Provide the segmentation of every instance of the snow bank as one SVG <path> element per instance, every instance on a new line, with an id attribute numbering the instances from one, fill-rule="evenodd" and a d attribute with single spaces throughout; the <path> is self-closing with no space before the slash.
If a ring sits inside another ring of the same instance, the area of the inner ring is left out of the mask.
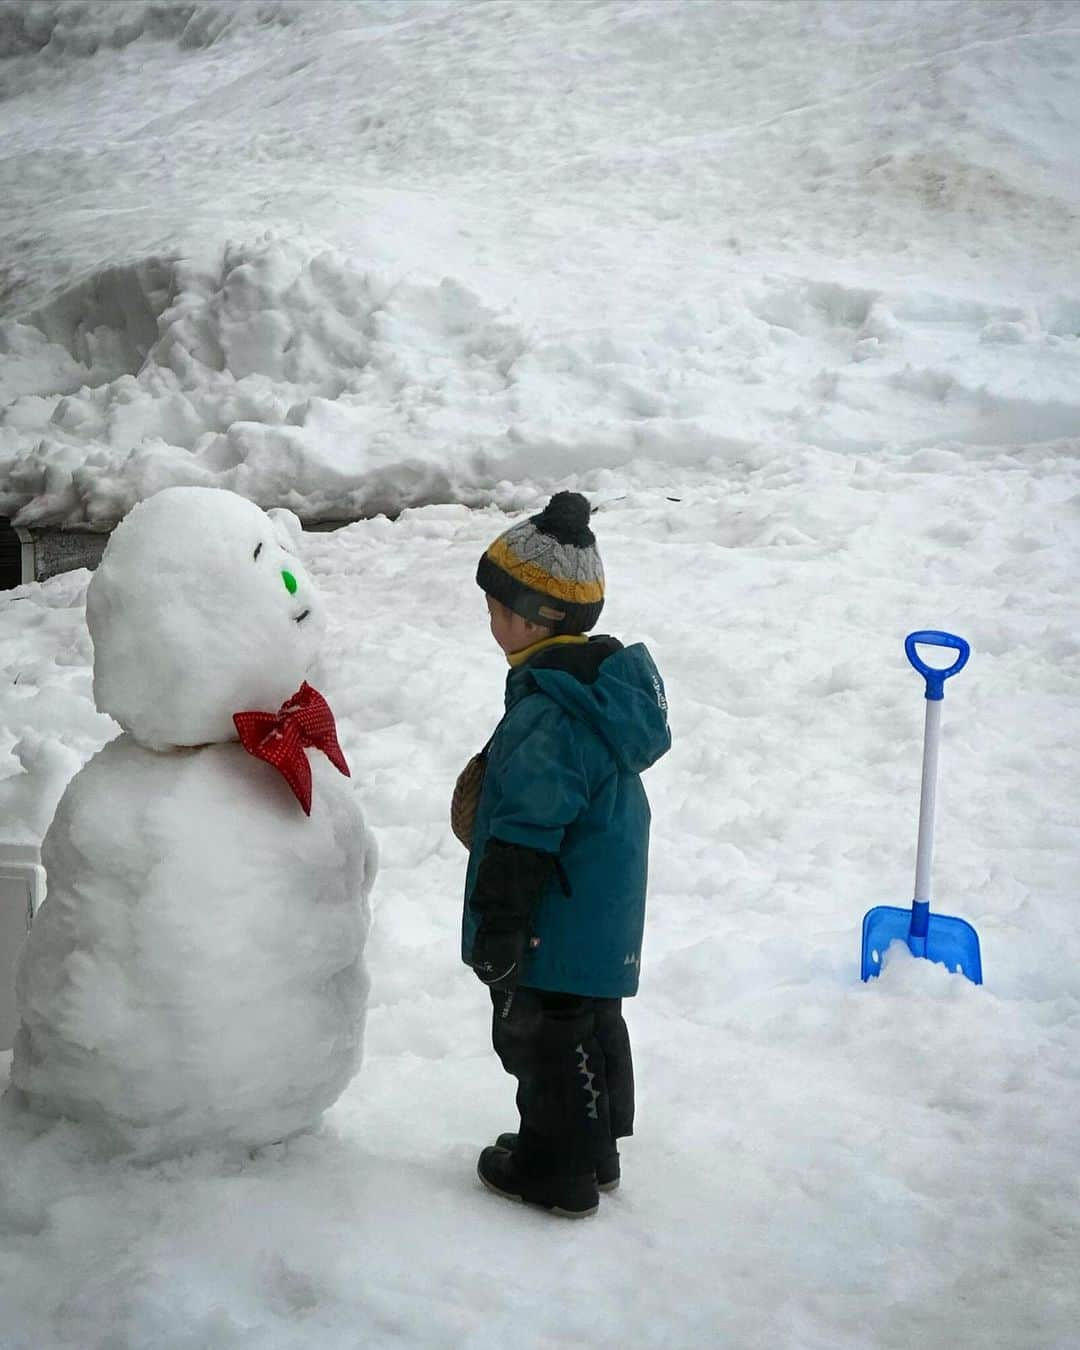
<path id="1" fill-rule="evenodd" d="M 304 7 L 298 0 L 262 0 L 256 5 L 234 5 L 208 0 L 166 3 L 137 0 L 32 0 L 18 5 L 6 5 L 0 13 L 0 59 L 31 55 L 59 61 L 65 58 L 91 57 L 103 49 L 121 49 L 144 38 L 175 41 L 182 50 L 207 48 L 238 28 L 249 26 L 289 25 L 298 18 Z"/>
<path id="2" fill-rule="evenodd" d="M 503 480 L 560 478 L 650 460 L 694 465 L 752 448 L 780 456 L 808 443 L 853 451 L 1050 441 L 1080 434 L 1080 303 L 1072 261 L 1080 247 L 1080 204 L 1071 167 L 1080 115 L 1080 40 L 1066 5 L 923 5 L 916 25 L 904 5 L 740 6 L 652 3 L 583 6 L 386 4 L 59 6 L 4 11 L 23 35 L 6 104 L 9 154 L 0 162 L 0 243 L 7 266 L 0 323 L 0 510 L 28 523 L 108 525 L 147 493 L 174 482 L 225 486 L 316 521 L 433 502 L 496 500 Z M 96 52 L 65 57 L 67 33 L 99 33 Z M 196 46 L 178 56 L 175 38 L 191 31 Z"/>
<path id="3" fill-rule="evenodd" d="M 492 500 L 503 480 L 556 479 L 648 459 L 696 466 L 764 443 L 770 454 L 800 442 L 853 450 L 959 442 L 1002 445 L 1066 437 L 1080 429 L 1080 339 L 1074 331 L 1076 303 L 1062 295 L 1044 304 L 1010 305 L 939 292 L 893 292 L 778 275 L 654 316 L 643 326 L 555 334 L 493 305 L 452 277 L 394 276 L 329 247 L 269 233 L 252 244 L 227 245 L 216 261 L 155 258 L 98 273 L 17 321 L 0 324 L 0 348 L 10 357 L 1 376 L 14 396 L 0 415 L 0 509 L 24 524 L 112 524 L 141 498 L 166 485 L 195 484 L 232 488 L 265 506 L 285 505 L 310 521 L 388 512 L 427 502 Z"/>

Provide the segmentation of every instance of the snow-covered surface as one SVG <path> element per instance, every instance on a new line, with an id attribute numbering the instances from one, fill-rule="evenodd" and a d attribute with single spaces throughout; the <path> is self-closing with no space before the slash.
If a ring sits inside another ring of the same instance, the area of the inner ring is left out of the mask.
<path id="1" fill-rule="evenodd" d="M 112 523 L 137 499 L 170 482 L 224 486 L 315 520 L 444 500 L 492 500 L 500 481 L 652 458 L 702 467 L 714 454 L 764 443 L 780 453 L 799 443 L 850 449 L 1014 442 L 1074 435 L 1080 418 L 1080 317 L 1075 130 L 1080 121 L 1079 17 L 1072 3 L 466 4 L 199 5 L 180 35 L 130 37 L 161 6 L 115 3 L 40 7 L 34 32 L 9 33 L 0 89 L 8 94 L 0 185 L 4 310 L 0 324 L 0 509 L 27 523 Z"/>
<path id="2" fill-rule="evenodd" d="M 318 683 L 334 705 L 361 802 L 381 844 L 365 1069 L 316 1134 L 241 1160 L 211 1152 L 148 1169 L 95 1158 L 73 1125 L 32 1136 L 8 1114 L 0 1122 L 0 1345 L 14 1347 L 667 1347 L 1076 1349 L 1080 1319 L 1080 827 L 1080 293 L 1076 284 L 1080 18 L 1073 4 L 579 4 L 298 6 L 64 7 L 52 44 L 5 59 L 0 238 L 8 268 L 1 378 L 13 395 L 0 424 L 3 508 L 29 521 L 107 521 L 154 488 L 178 481 L 227 485 L 312 518 L 417 502 L 418 508 L 304 539 L 307 566 L 327 601 L 329 632 Z M 628 1006 L 640 1078 L 638 1135 L 624 1146 L 624 1184 L 587 1224 L 563 1224 L 494 1200 L 471 1176 L 478 1148 L 513 1123 L 512 1088 L 488 1048 L 484 993 L 455 958 L 464 857 L 446 821 L 452 779 L 498 715 L 503 672 L 472 577 L 481 548 L 557 484 L 590 491 L 610 590 L 601 629 L 648 643 L 667 679 L 675 747 L 646 779 L 654 809 L 652 892 L 640 997 Z M 82 572 L 0 599 L 0 837 L 38 841 L 70 776 L 117 730 L 92 708 Z M 934 900 L 981 933 L 983 988 L 898 954 L 872 986 L 858 983 L 858 924 L 867 907 L 911 898 L 923 703 L 902 636 L 927 625 L 962 632 L 975 652 L 945 698 Z M 79 32 L 116 40 L 81 56 Z"/>

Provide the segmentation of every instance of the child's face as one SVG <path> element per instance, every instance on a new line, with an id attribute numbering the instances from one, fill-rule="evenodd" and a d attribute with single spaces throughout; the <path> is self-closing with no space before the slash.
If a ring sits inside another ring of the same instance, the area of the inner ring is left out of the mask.
<path id="1" fill-rule="evenodd" d="M 496 642 L 506 655 L 510 655 L 534 644 L 551 635 L 551 629 L 529 621 L 491 597 L 486 596 L 488 611 L 489 611 L 491 632 Z"/>

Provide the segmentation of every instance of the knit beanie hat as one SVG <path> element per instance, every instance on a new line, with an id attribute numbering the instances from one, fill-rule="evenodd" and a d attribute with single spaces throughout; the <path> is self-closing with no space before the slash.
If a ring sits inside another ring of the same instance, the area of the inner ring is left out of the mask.
<path id="1" fill-rule="evenodd" d="M 475 580 L 485 593 L 528 620 L 551 628 L 557 633 L 581 633 L 593 627 L 599 618 L 604 598 L 604 574 L 594 535 L 589 527 L 590 505 L 583 495 L 565 491 L 554 494 L 542 512 L 500 534 L 480 558 Z"/>

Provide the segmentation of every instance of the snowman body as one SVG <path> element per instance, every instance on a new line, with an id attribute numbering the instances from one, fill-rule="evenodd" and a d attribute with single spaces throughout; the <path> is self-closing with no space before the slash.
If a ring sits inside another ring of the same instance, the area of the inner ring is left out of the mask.
<path id="1" fill-rule="evenodd" d="M 87 763 L 67 787 L 41 848 L 49 889 L 21 956 L 16 989 L 21 1021 L 12 1064 L 12 1086 L 31 1110 L 76 1119 L 140 1156 L 159 1156 L 203 1145 L 260 1146 L 311 1126 L 342 1091 L 359 1066 L 368 986 L 363 957 L 377 854 L 347 779 L 316 749 L 306 751 L 312 772 L 312 814 L 306 816 L 284 777 L 236 743 L 230 711 L 277 710 L 305 676 L 321 639 L 321 610 L 286 529 L 245 500 L 211 489 L 169 489 L 137 507 L 115 533 L 88 595 L 97 703 L 128 729 Z M 159 590 L 163 549 L 182 602 L 173 609 Z M 205 533 L 205 546 L 191 550 L 192 521 Z"/>

